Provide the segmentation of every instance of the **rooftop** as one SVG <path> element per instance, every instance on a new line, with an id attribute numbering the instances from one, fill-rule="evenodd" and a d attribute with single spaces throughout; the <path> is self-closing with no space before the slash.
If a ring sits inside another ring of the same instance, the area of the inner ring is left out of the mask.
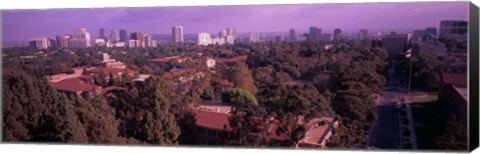
<path id="1" fill-rule="evenodd" d="M 445 84 L 450 84 L 461 87 L 466 87 L 467 83 L 467 74 L 465 73 L 442 73 L 442 83 Z"/>

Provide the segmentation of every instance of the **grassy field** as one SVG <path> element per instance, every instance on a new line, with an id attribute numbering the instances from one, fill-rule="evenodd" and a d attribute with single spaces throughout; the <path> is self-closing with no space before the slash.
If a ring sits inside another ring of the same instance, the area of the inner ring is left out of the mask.
<path id="1" fill-rule="evenodd" d="M 413 102 L 421 103 L 424 102 L 432 102 L 437 100 L 438 98 L 438 92 L 425 92 L 424 91 L 425 95 L 415 96 L 412 98 Z"/>

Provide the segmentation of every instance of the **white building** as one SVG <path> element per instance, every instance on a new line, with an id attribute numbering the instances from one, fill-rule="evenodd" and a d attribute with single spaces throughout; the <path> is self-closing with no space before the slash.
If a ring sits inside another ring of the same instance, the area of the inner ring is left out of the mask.
<path id="1" fill-rule="evenodd" d="M 86 28 L 77 28 L 79 29 L 74 29 L 72 37 L 69 42 L 69 47 L 78 48 L 84 48 L 89 47 L 91 46 L 90 37 L 90 33 L 88 33 Z"/>
<path id="2" fill-rule="evenodd" d="M 212 40 L 209 33 L 199 33 L 197 39 L 197 45 L 202 45 L 206 46 L 212 43 Z"/>
<path id="3" fill-rule="evenodd" d="M 260 36 L 258 32 L 250 32 L 249 35 L 249 41 L 250 43 L 254 43 L 259 42 L 260 38 L 258 37 Z"/>
<path id="4" fill-rule="evenodd" d="M 156 47 L 156 45 L 154 46 L 154 44 L 153 39 L 151 34 L 147 34 L 145 37 L 145 46 L 147 47 Z"/>
<path id="5" fill-rule="evenodd" d="M 212 40 L 212 44 L 216 44 L 221 45 L 225 44 L 225 38 L 221 38 L 217 37 L 218 38 L 213 38 Z"/>
<path id="6" fill-rule="evenodd" d="M 143 41 L 137 40 L 129 40 L 128 45 L 131 49 L 132 48 L 143 47 Z"/>
<path id="7" fill-rule="evenodd" d="M 96 38 L 95 41 L 95 46 L 100 47 L 105 47 L 106 45 L 105 39 L 103 38 Z"/>
<path id="8" fill-rule="evenodd" d="M 230 35 L 227 35 L 225 38 L 225 43 L 230 44 L 234 44 L 235 40 L 234 36 Z"/>
<path id="9" fill-rule="evenodd" d="M 29 45 L 34 48 L 39 49 L 45 49 L 49 47 L 48 44 L 48 39 L 46 38 L 34 38 L 36 39 L 32 39 L 29 41 Z"/>
<path id="10" fill-rule="evenodd" d="M 227 34 L 226 30 L 222 30 L 224 31 L 220 31 L 218 35 L 218 37 L 223 38 L 224 38 L 228 35 Z"/>

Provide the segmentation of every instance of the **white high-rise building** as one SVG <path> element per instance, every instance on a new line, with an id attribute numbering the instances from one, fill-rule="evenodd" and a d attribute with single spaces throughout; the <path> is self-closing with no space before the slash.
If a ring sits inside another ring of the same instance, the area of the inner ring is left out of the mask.
<path id="1" fill-rule="evenodd" d="M 259 40 L 259 33 L 257 32 L 250 32 L 249 35 L 249 41 L 250 43 L 254 43 L 259 42 L 260 38 Z"/>
<path id="2" fill-rule="evenodd" d="M 216 44 L 221 45 L 225 44 L 225 38 L 223 37 L 224 38 L 218 37 L 217 38 L 213 38 L 212 40 L 212 44 Z"/>
<path id="3" fill-rule="evenodd" d="M 48 44 L 48 39 L 46 38 L 34 38 L 36 39 L 32 39 L 29 41 L 29 45 L 34 48 L 37 49 L 45 49 L 49 47 Z"/>
<path id="4" fill-rule="evenodd" d="M 237 35 L 237 31 L 235 27 L 231 27 L 233 28 L 228 28 L 226 29 L 227 37 L 229 35 L 234 37 L 234 39 L 235 39 Z"/>
<path id="5" fill-rule="evenodd" d="M 225 43 L 230 44 L 234 44 L 235 40 L 234 36 L 230 35 L 227 35 L 225 38 Z"/>
<path id="6" fill-rule="evenodd" d="M 178 44 L 180 44 L 184 42 L 183 30 L 183 26 L 175 26 L 173 27 L 172 28 L 172 39 L 173 43 Z"/>
<path id="7" fill-rule="evenodd" d="M 90 37 L 90 33 L 88 33 L 86 28 L 77 28 L 79 29 L 74 29 L 73 33 L 72 38 L 69 42 L 69 47 L 78 48 L 84 48 L 89 47 L 91 46 Z"/>
<path id="8" fill-rule="evenodd" d="M 295 33 L 295 31 L 292 27 L 289 31 L 289 41 L 293 42 L 297 40 Z"/>
<path id="9" fill-rule="evenodd" d="M 147 34 L 145 37 L 145 46 L 148 47 L 155 47 L 153 42 L 153 38 L 151 34 Z"/>
<path id="10" fill-rule="evenodd" d="M 204 45 L 204 46 L 208 45 L 212 43 L 212 40 L 209 33 L 199 33 L 197 39 L 197 45 Z"/>

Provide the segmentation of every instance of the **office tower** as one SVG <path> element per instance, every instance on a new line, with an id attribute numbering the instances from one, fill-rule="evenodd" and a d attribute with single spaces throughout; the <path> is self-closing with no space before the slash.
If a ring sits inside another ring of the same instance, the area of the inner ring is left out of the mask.
<path id="1" fill-rule="evenodd" d="M 222 38 L 220 37 L 216 38 L 213 38 L 212 40 L 212 44 L 216 44 L 221 45 L 225 44 L 225 37 Z"/>
<path id="2" fill-rule="evenodd" d="M 57 37 L 56 35 L 57 46 L 61 48 L 65 48 L 68 47 L 69 38 L 70 38 L 69 36 L 65 35 L 58 35 Z"/>
<path id="3" fill-rule="evenodd" d="M 184 41 L 183 27 L 181 26 L 176 26 L 172 27 L 172 42 L 175 44 L 182 44 Z"/>
<path id="4" fill-rule="evenodd" d="M 48 48 L 48 39 L 46 38 L 34 38 L 36 39 L 31 39 L 29 42 L 29 44 L 32 48 L 37 49 L 44 49 Z"/>
<path id="5" fill-rule="evenodd" d="M 234 44 L 235 43 L 235 39 L 234 36 L 230 35 L 227 35 L 225 38 L 225 43 L 230 44 Z"/>
<path id="6" fill-rule="evenodd" d="M 280 35 L 281 36 L 275 36 L 274 41 L 277 42 L 283 42 L 284 41 L 284 37 Z"/>
<path id="7" fill-rule="evenodd" d="M 383 45 L 390 57 L 391 56 L 400 56 L 408 49 L 406 49 L 409 39 L 409 38 L 408 34 L 398 34 L 394 32 L 391 33 L 386 35 L 382 37 Z"/>
<path id="8" fill-rule="evenodd" d="M 368 30 L 364 29 L 360 29 L 358 33 L 357 37 L 359 40 L 363 40 L 368 38 Z"/>
<path id="9" fill-rule="evenodd" d="M 297 37 L 296 39 L 295 31 L 292 27 L 289 31 L 289 40 L 292 42 L 296 41 Z"/>
<path id="10" fill-rule="evenodd" d="M 254 43 L 259 42 L 259 33 L 257 32 L 250 32 L 249 35 L 249 41 L 250 43 Z"/>
<path id="11" fill-rule="evenodd" d="M 335 29 L 334 30 L 334 36 L 333 36 L 335 40 L 339 40 L 341 38 L 339 38 L 341 34 L 341 29 L 337 28 Z"/>
<path id="12" fill-rule="evenodd" d="M 424 36 L 424 40 L 436 40 L 437 36 L 437 29 L 434 27 L 429 27 L 425 28 L 425 35 L 427 36 Z"/>
<path id="13" fill-rule="evenodd" d="M 105 29 L 103 28 L 102 27 L 99 31 L 99 37 L 98 38 L 106 39 L 105 33 Z"/>
<path id="14" fill-rule="evenodd" d="M 414 43 L 420 41 L 422 41 L 425 35 L 426 35 L 426 31 L 424 30 L 416 30 L 413 32 L 412 41 Z"/>
<path id="15" fill-rule="evenodd" d="M 86 28 L 77 28 L 79 29 L 74 29 L 72 37 L 73 38 L 69 40 L 69 47 L 78 48 L 83 48 L 90 47 L 90 33 L 88 33 Z"/>
<path id="16" fill-rule="evenodd" d="M 120 40 L 118 41 L 123 42 L 128 42 L 128 40 L 129 40 L 127 31 L 125 29 L 121 29 L 120 31 L 119 29 L 119 36 Z"/>
<path id="17" fill-rule="evenodd" d="M 206 46 L 212 43 L 212 40 L 209 33 L 199 33 L 198 35 L 196 44 L 198 45 L 202 45 Z"/>
<path id="18" fill-rule="evenodd" d="M 57 42 L 55 38 L 48 38 L 48 46 L 53 48 L 57 48 L 58 46 Z"/>
<path id="19" fill-rule="evenodd" d="M 326 33 L 322 33 L 321 36 L 321 40 L 324 41 L 331 41 L 332 39 L 332 38 L 331 34 Z"/>
<path id="20" fill-rule="evenodd" d="M 308 36 L 308 40 L 311 41 L 319 41 L 321 40 L 321 36 L 322 30 L 323 29 L 314 26 L 310 27 Z"/>
<path id="21" fill-rule="evenodd" d="M 135 45 L 136 43 L 135 47 L 144 47 L 145 43 L 144 45 L 144 37 L 142 32 L 132 32 L 131 35 L 130 39 L 136 41 L 136 42 Z"/>
<path id="22" fill-rule="evenodd" d="M 148 47 L 155 47 L 153 43 L 153 36 L 151 34 L 147 34 L 145 37 L 145 46 Z"/>
<path id="23" fill-rule="evenodd" d="M 218 37 L 223 38 L 225 38 L 227 35 L 227 31 L 225 30 L 221 31 L 220 31 L 218 35 Z"/>
<path id="24" fill-rule="evenodd" d="M 230 27 L 232 28 L 227 28 L 226 31 L 227 35 L 230 35 L 234 37 L 234 40 L 236 38 L 237 34 L 237 29 L 234 27 Z"/>
<path id="25" fill-rule="evenodd" d="M 100 47 L 105 47 L 106 45 L 105 39 L 101 38 L 97 38 L 96 40 L 95 38 L 95 46 Z"/>
<path id="26" fill-rule="evenodd" d="M 468 23 L 467 21 L 446 20 L 442 20 L 440 24 L 440 30 L 438 39 L 439 38 L 446 38 L 465 39 L 465 41 L 467 37 Z"/>
<path id="27" fill-rule="evenodd" d="M 119 42 L 120 40 L 119 31 L 114 29 L 111 30 L 111 31 L 109 40 L 114 43 Z"/>

